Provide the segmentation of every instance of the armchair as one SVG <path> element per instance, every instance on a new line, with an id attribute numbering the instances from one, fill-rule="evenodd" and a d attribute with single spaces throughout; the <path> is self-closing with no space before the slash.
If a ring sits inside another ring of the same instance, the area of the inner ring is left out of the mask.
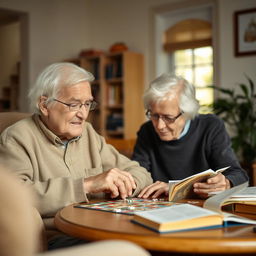
<path id="1" fill-rule="evenodd" d="M 114 147 L 122 154 L 128 157 L 129 158 L 131 158 L 133 151 L 135 145 L 136 139 L 113 139 L 107 138 L 106 141 L 107 143 L 112 145 Z"/>
<path id="2" fill-rule="evenodd" d="M 18 121 L 31 115 L 30 113 L 16 112 L 0 112 L 0 135 L 4 129 Z"/>

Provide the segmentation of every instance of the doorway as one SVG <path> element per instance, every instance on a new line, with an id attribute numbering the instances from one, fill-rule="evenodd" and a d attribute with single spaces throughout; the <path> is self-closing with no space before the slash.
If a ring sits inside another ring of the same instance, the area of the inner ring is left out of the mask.
<path id="1" fill-rule="evenodd" d="M 27 27 L 27 15 L 23 13 L 15 11 L 0 8 L 0 54 L 1 58 L 0 73 L 0 112 L 7 111 L 21 111 L 22 107 L 21 104 L 24 93 L 24 87 L 22 87 L 22 84 L 28 84 L 26 79 L 28 76 L 26 71 L 27 69 L 27 50 L 28 46 L 27 33 L 23 33 L 23 29 Z"/>

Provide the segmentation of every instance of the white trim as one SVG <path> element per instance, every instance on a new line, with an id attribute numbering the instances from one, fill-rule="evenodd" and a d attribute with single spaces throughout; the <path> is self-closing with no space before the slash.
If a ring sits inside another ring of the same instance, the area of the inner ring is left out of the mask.
<path id="1" fill-rule="evenodd" d="M 164 72 L 171 72 L 168 70 L 168 59 L 162 48 L 162 35 L 164 30 L 173 24 L 184 19 L 191 18 L 200 18 L 212 22 L 213 44 L 213 58 L 214 76 L 213 80 L 216 85 L 218 74 L 219 74 L 216 55 L 217 56 L 218 51 L 217 42 L 217 24 L 216 20 L 217 14 L 217 0 L 189 0 L 182 2 L 164 5 L 154 8 L 150 14 L 150 25 L 152 25 L 150 39 L 152 43 L 152 47 L 150 53 L 150 58 L 152 61 L 150 65 L 150 74 L 152 74 L 151 80 L 157 76 Z"/>

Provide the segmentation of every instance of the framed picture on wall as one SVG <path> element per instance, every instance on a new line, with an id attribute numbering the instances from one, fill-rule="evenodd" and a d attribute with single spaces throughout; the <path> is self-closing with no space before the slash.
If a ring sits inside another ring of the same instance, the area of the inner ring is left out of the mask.
<path id="1" fill-rule="evenodd" d="M 245 56 L 252 55 L 256 54 L 256 8 L 252 8 L 254 9 L 250 9 L 238 11 L 234 13 L 234 32 L 235 52 L 235 56 Z"/>

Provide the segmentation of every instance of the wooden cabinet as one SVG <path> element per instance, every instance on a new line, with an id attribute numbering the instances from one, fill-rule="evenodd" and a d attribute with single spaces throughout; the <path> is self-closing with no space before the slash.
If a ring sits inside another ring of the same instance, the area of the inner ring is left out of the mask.
<path id="1" fill-rule="evenodd" d="M 115 138 L 128 139 L 135 138 L 140 125 L 144 122 L 144 111 L 142 99 L 144 88 L 144 66 L 143 55 L 133 52 L 126 51 L 121 53 L 111 53 L 102 55 L 95 57 L 80 57 L 80 66 L 94 74 L 95 80 L 92 84 L 92 92 L 95 99 L 99 104 L 98 109 L 90 113 L 89 120 L 100 134 L 107 138 Z"/>
<path id="2" fill-rule="evenodd" d="M 252 164 L 252 181 L 251 184 L 252 182 L 251 186 L 256 186 L 256 162 Z"/>

